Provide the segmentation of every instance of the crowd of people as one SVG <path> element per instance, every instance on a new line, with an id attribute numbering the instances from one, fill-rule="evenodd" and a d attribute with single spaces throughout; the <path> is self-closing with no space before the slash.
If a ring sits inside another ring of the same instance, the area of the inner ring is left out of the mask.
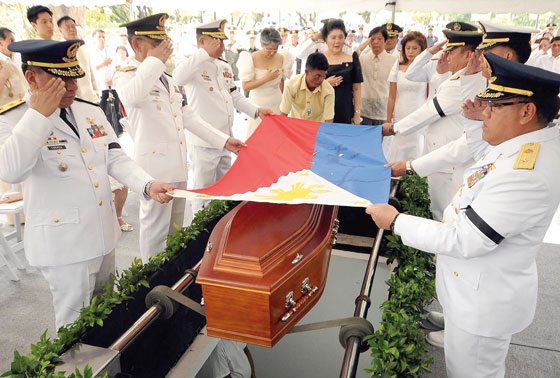
<path id="1" fill-rule="evenodd" d="M 108 44 L 104 30 L 93 30 L 91 47 L 83 44 L 75 20 L 67 15 L 55 21 L 64 41 L 52 41 L 55 24 L 50 9 L 39 5 L 29 8 L 27 16 L 38 38 L 18 42 L 10 29 L 0 27 L 0 179 L 11 184 L 21 184 L 26 214 L 25 253 L 29 264 L 38 268 L 47 280 L 52 294 L 57 328 L 71 323 L 115 270 L 115 248 L 121 232 L 133 229 L 121 216 L 128 189 L 139 194 L 139 255 L 144 262 L 164 249 L 167 237 L 183 224 L 187 202 L 169 197 L 169 189 L 187 186 L 188 165 L 192 165 L 192 186 L 207 187 L 221 178 L 231 166 L 232 156 L 247 145 L 231 134 L 236 111 L 248 116 L 247 139 L 258 128 L 261 118 L 275 113 L 302 119 L 382 128 L 384 153 L 394 176 L 414 174 L 428 178 L 433 221 L 402 215 L 388 205 L 373 205 L 366 210 L 378 225 L 401 236 L 404 243 L 438 255 L 436 283 L 444 314 L 430 313 L 427 320 L 441 329 L 426 336 L 429 343 L 445 348 L 448 376 L 503 377 L 511 335 L 525 328 L 533 319 L 536 297 L 535 255 L 560 199 L 560 181 L 553 173 L 560 151 L 558 128 L 550 126 L 558 114 L 560 77 L 560 37 L 554 23 L 545 32 L 483 21 L 478 25 L 462 22 L 447 23 L 440 40 L 429 24 L 426 34 L 389 23 L 372 27 L 366 37 L 363 24 L 351 31 L 341 19 L 325 19 L 320 31 L 266 27 L 262 31 L 248 30 L 249 46 L 242 49 L 235 40 L 236 28 L 227 29 L 223 19 L 196 27 L 196 50 L 169 68 L 175 49 L 166 28 L 167 14 L 161 13 L 128 22 L 115 45 Z M 213 354 L 215 377 L 239 371 L 242 377 L 254 375 L 249 352 L 243 345 L 223 341 Z M 124 153 L 117 134 L 124 123 L 135 147 L 132 159 Z M 191 204 L 194 212 L 205 206 L 205 200 Z M 117 108 L 121 119 L 110 123 Z M 109 98 L 115 106 L 101 109 Z"/>

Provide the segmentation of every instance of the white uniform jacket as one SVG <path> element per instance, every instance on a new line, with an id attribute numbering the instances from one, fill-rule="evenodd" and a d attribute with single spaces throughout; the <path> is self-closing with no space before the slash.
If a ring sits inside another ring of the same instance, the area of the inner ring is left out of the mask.
<path id="1" fill-rule="evenodd" d="M 218 59 L 211 58 L 204 49 L 199 48 L 192 56 L 178 65 L 174 71 L 173 76 L 177 85 L 184 86 L 187 97 L 188 106 L 205 121 L 224 134 L 231 136 L 234 117 L 236 109 L 255 119 L 259 108 L 245 98 L 235 86 L 232 69 L 228 63 Z M 188 143 L 196 146 L 212 148 L 219 148 L 214 144 L 209 143 L 195 134 L 190 133 Z M 219 149 L 223 148 L 224 142 Z"/>
<path id="2" fill-rule="evenodd" d="M 424 178 L 437 172 L 447 172 L 455 166 L 465 165 L 469 162 L 478 160 L 480 156 L 489 145 L 482 139 L 482 122 L 470 120 L 462 117 L 462 121 L 465 132 L 457 139 L 435 150 L 412 161 L 412 165 L 416 173 Z M 460 186 L 462 182 L 462 174 L 459 183 Z"/>
<path id="3" fill-rule="evenodd" d="M 436 285 L 438 298 L 451 322 L 469 333 L 489 337 L 497 337 L 519 332 L 530 324 L 535 312 L 537 297 L 537 269 L 535 259 L 546 231 L 560 200 L 560 177 L 557 173 L 557 165 L 560 160 L 560 130 L 554 126 L 519 136 L 489 149 L 485 156 L 465 172 L 464 184 L 445 211 L 442 222 L 401 214 L 396 220 L 395 231 L 402 239 L 404 244 L 438 255 L 437 262 Z M 540 149 L 533 169 L 514 169 L 521 150 L 533 149 L 537 146 L 522 146 L 528 143 L 540 143 Z"/>
<path id="4" fill-rule="evenodd" d="M 463 132 L 463 128 L 461 112 L 461 105 L 467 99 L 472 98 L 486 88 L 486 81 L 481 74 L 469 75 L 461 78 L 465 68 L 455 74 L 440 85 L 435 96 L 431 101 L 427 101 L 424 105 L 403 119 L 395 123 L 393 127 L 396 133 L 408 135 L 427 127 L 426 134 L 426 151 L 430 152 L 460 137 Z"/>
<path id="5" fill-rule="evenodd" d="M 451 76 L 451 72 L 440 74 L 436 71 L 438 60 L 432 60 L 435 54 L 431 54 L 428 50 L 425 50 L 416 57 L 407 69 L 405 77 L 409 80 L 417 82 L 425 82 L 429 83 L 429 93 L 428 100 L 431 100 L 435 95 L 440 84 L 446 80 Z"/>
<path id="6" fill-rule="evenodd" d="M 132 61 L 137 68 L 116 72 L 113 79 L 114 86 L 124 106 L 130 121 L 130 133 L 135 143 L 134 160 L 150 174 L 160 180 L 177 183 L 187 181 L 187 160 L 185 132 L 185 128 L 202 138 L 211 146 L 215 148 L 223 148 L 229 136 L 215 129 L 205 122 L 187 106 L 183 108 L 183 98 L 178 88 L 174 84 L 173 77 L 165 75 L 169 87 L 169 91 L 160 78 L 164 74 L 165 64 L 159 59 L 155 57 L 148 57 L 141 63 L 136 60 Z"/>
<path id="7" fill-rule="evenodd" d="M 0 115 L 0 179 L 12 183 L 23 182 L 23 195 L 25 199 L 26 225 L 24 242 L 26 258 L 32 266 L 55 266 L 71 264 L 102 256 L 114 250 L 121 234 L 113 205 L 108 173 L 140 195 L 151 177 L 126 156 L 120 147 L 114 131 L 100 108 L 85 102 L 74 101 L 70 108 L 79 133 L 79 138 L 59 116 L 59 109 L 49 117 L 45 117 L 25 104 Z"/>

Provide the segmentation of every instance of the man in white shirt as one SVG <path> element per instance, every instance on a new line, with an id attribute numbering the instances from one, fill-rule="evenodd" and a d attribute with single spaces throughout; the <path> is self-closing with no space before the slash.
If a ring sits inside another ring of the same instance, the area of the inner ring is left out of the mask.
<path id="1" fill-rule="evenodd" d="M 95 45 L 90 51 L 91 63 L 95 73 L 95 78 L 98 89 L 98 94 L 100 94 L 102 90 L 107 89 L 111 85 L 112 75 L 109 70 L 112 60 L 106 47 L 105 32 L 100 29 L 96 29 L 92 34 Z"/>
<path id="2" fill-rule="evenodd" d="M 542 55 L 534 61 L 534 66 L 536 66 L 556 73 L 560 73 L 560 35 L 559 37 L 555 37 L 551 40 L 550 55 Z"/>
<path id="3" fill-rule="evenodd" d="M 78 79 L 78 86 L 77 97 L 91 102 L 98 103 L 99 101 L 98 91 L 93 71 L 88 53 L 85 46 L 80 46 L 77 55 L 77 57 L 84 72 L 85 76 Z M 78 35 L 75 20 L 68 16 L 64 16 L 57 20 L 57 25 L 62 35 L 65 40 L 71 40 L 78 39 Z"/>
<path id="4" fill-rule="evenodd" d="M 361 54 L 359 58 L 364 79 L 362 86 L 362 104 L 361 113 L 363 120 L 361 125 L 378 125 L 383 124 L 386 120 L 386 113 L 389 88 L 388 77 L 397 57 L 386 52 L 385 46 L 389 35 L 384 27 L 376 27 L 370 31 L 368 38 L 370 50 Z"/>

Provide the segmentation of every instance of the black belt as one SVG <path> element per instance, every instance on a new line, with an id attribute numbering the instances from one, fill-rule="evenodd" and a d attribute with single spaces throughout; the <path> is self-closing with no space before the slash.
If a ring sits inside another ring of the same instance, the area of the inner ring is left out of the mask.
<path id="1" fill-rule="evenodd" d="M 440 117 L 445 117 L 446 115 L 443 111 L 443 110 L 440 105 L 436 97 L 433 98 L 433 103 Z"/>
<path id="2" fill-rule="evenodd" d="M 470 205 L 466 209 L 465 213 L 468 219 L 472 222 L 474 226 L 478 228 L 482 233 L 496 244 L 500 244 L 504 237 L 497 232 L 480 217 Z"/>

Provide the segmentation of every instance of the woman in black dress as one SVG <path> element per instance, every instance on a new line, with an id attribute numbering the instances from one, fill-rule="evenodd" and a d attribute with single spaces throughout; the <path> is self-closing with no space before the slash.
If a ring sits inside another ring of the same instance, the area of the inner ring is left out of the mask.
<path id="1" fill-rule="evenodd" d="M 359 125 L 361 122 L 360 111 L 361 113 L 361 84 L 363 80 L 361 68 L 358 56 L 356 52 L 352 52 L 350 48 L 344 43 L 347 35 L 344 23 L 341 19 L 331 19 L 325 22 L 320 34 L 315 35 L 302 46 L 302 53 L 318 51 L 323 52 L 327 58 L 329 64 L 329 68 L 327 72 L 327 81 L 332 85 L 335 90 L 335 109 L 334 122 L 338 123 L 355 124 Z M 321 37 L 324 42 L 322 45 L 318 45 Z"/>

